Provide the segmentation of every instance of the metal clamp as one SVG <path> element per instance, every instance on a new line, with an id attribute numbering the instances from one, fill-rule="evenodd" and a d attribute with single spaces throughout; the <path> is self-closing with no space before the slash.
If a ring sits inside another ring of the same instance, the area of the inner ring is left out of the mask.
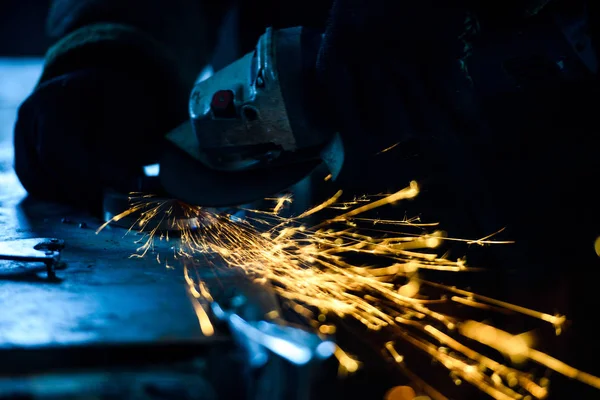
<path id="1" fill-rule="evenodd" d="M 60 260 L 61 251 L 65 244 L 63 240 L 52 238 L 31 238 L 27 239 L 19 239 L 10 241 L 0 242 L 0 260 L 15 261 L 29 263 L 45 263 L 47 274 L 49 278 L 54 278 L 56 267 Z M 0 265 L 0 272 L 4 268 Z"/>

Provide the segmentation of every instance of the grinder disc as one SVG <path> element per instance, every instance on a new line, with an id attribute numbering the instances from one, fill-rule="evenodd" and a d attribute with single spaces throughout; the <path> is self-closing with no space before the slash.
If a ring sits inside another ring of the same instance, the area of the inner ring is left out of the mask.
<path id="1" fill-rule="evenodd" d="M 170 195 L 191 204 L 213 207 L 223 207 L 251 203 L 273 195 L 291 187 L 313 172 L 320 165 L 320 161 L 305 162 L 278 168 L 270 168 L 234 172 L 218 171 L 210 169 L 170 142 L 165 144 L 160 165 L 160 179 L 163 189 Z"/>

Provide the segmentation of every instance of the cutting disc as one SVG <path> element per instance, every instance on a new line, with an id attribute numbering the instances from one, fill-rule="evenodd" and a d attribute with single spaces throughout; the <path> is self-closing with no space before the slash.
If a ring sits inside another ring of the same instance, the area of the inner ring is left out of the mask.
<path id="1" fill-rule="evenodd" d="M 233 172 L 212 170 L 202 164 L 197 157 L 193 157 L 193 151 L 199 147 L 190 123 L 185 123 L 168 136 L 168 142 L 165 146 L 160 164 L 160 181 L 165 191 L 171 196 L 192 204 L 213 207 L 221 207 L 232 206 L 249 203 L 274 195 L 294 185 L 313 172 L 321 164 L 320 160 L 288 165 L 284 167 L 259 169 Z"/>

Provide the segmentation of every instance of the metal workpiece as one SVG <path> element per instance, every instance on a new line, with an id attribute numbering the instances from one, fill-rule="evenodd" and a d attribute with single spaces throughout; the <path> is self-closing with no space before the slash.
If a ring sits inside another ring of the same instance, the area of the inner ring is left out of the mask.
<path id="1" fill-rule="evenodd" d="M 38 233 L 45 236 L 51 232 L 68 242 L 59 259 L 69 266 L 55 281 L 41 280 L 35 276 L 0 277 L 0 357 L 4 362 L 0 369 L 0 399 L 19 395 L 34 399 L 81 399 L 89 397 L 135 399 L 213 399 L 220 398 L 275 399 L 290 398 L 304 399 L 312 397 L 289 397 L 285 393 L 297 396 L 310 388 L 315 373 L 322 370 L 321 358 L 316 356 L 304 365 L 297 365 L 299 348 L 301 364 L 307 348 L 314 353 L 321 340 L 313 335 L 293 328 L 279 327 L 265 315 L 278 308 L 277 301 L 268 288 L 248 282 L 245 276 L 236 273 L 234 280 L 225 272 L 215 279 L 214 267 L 200 257 L 194 261 L 194 277 L 198 274 L 212 288 L 224 288 L 215 292 L 214 310 L 221 306 L 231 318 L 222 321 L 208 308 L 216 332 L 211 336 L 204 336 L 199 328 L 193 305 L 186 293 L 181 262 L 169 258 L 171 244 L 161 241 L 143 258 L 134 257 L 143 236 L 117 226 L 110 226 L 96 233 L 102 221 L 85 213 L 31 199 L 16 203 L 16 217 L 0 220 L 0 224 L 14 232 L 17 225 L 27 230 L 26 234 Z M 22 244 L 25 249 L 41 243 L 43 247 L 52 241 L 23 239 Z M 260 365 L 248 363 L 253 354 L 266 356 Z M 15 203 L 8 199 L 0 208 L 5 214 Z M 85 222 L 87 229 L 78 228 Z M 247 350 L 261 349 L 254 353 Z"/>
<path id="2" fill-rule="evenodd" d="M 299 327 L 288 325 L 282 317 L 278 299 L 268 285 L 262 285 L 254 284 L 246 280 L 238 280 L 226 290 L 227 297 L 221 295 L 211 306 L 212 313 L 220 321 L 226 323 L 233 334 L 248 351 L 248 364 L 258 367 L 264 365 L 268 359 L 268 354 L 267 350 L 295 365 L 302 366 L 312 363 L 317 363 L 332 356 L 335 346 L 332 341 L 323 339 L 317 335 Z"/>
<path id="3" fill-rule="evenodd" d="M 308 400 L 316 397 L 314 383 L 320 379 L 334 378 L 337 368 L 327 360 L 331 360 L 337 346 L 331 339 L 323 338 L 301 326 L 295 326 L 285 321 L 277 298 L 269 285 L 252 283 L 242 275 L 238 275 L 222 281 L 224 289 L 215 293 L 215 301 L 211 303 L 211 310 L 217 326 L 225 326 L 233 339 L 242 351 L 243 360 L 247 370 L 248 379 L 246 383 L 249 393 L 247 398 L 268 400 L 285 399 Z"/>

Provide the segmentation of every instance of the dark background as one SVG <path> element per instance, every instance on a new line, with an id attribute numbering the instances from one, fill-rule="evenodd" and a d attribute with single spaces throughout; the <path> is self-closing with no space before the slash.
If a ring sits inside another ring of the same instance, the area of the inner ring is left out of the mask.
<path id="1" fill-rule="evenodd" d="M 0 3 L 0 55 L 7 56 L 42 56 L 50 43 L 49 39 L 45 34 L 45 20 L 50 2 L 50 0 L 2 0 Z"/>

